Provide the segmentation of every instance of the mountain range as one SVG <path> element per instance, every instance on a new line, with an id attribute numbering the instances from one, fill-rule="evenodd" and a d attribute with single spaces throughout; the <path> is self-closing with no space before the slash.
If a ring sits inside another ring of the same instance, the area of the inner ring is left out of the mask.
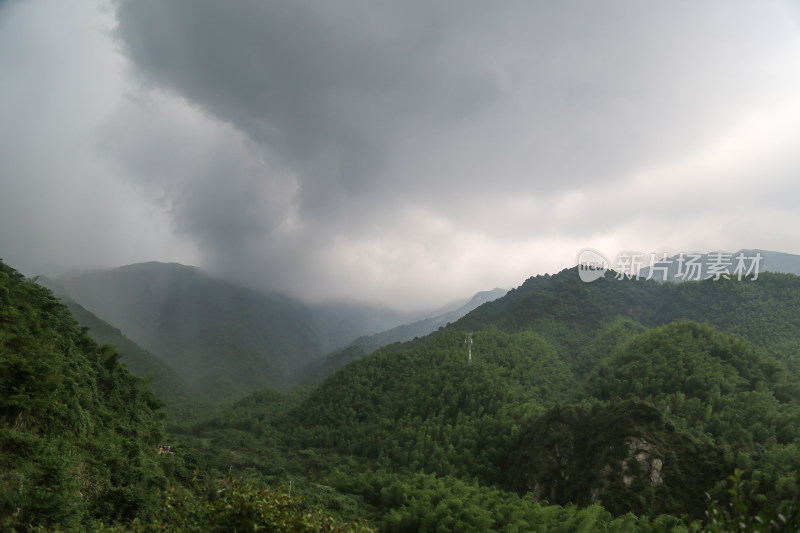
<path id="1" fill-rule="evenodd" d="M 120 360 L 133 375 L 148 379 L 149 389 L 169 406 L 183 405 L 200 401 L 201 397 L 184 379 L 160 358 L 144 349 L 127 337 L 118 329 L 104 321 L 69 297 L 61 286 L 49 279 L 40 276 L 36 279 L 38 284 L 48 288 L 58 297 L 81 327 L 86 328 L 88 335 L 100 345 L 113 345 L 120 354 Z"/>
<path id="2" fill-rule="evenodd" d="M 467 303 L 431 312 L 434 317 L 414 322 L 420 314 L 400 313 L 388 308 L 345 303 L 305 304 L 283 295 L 255 290 L 214 278 L 193 267 L 151 262 L 110 269 L 92 270 L 42 282 L 63 296 L 85 326 L 97 330 L 97 317 L 118 329 L 124 338 L 158 357 L 193 388 L 210 398 L 221 400 L 235 398 L 266 387 L 286 389 L 312 369 L 328 373 L 339 367 L 324 364 L 326 356 L 358 338 L 376 334 L 383 335 L 367 341 L 371 351 L 384 343 L 425 334 L 462 315 L 487 299 L 505 293 L 498 289 L 477 295 Z M 122 352 L 136 351 L 119 346 Z"/>
<path id="3" fill-rule="evenodd" d="M 334 488 L 342 497 L 336 505 L 367 507 L 385 531 L 435 530 L 462 521 L 466 530 L 602 530 L 653 531 L 652 521 L 661 514 L 659 530 L 681 531 L 679 515 L 701 520 L 711 499 L 727 510 L 731 490 L 753 495 L 752 512 L 772 512 L 766 507 L 798 497 L 800 452 L 800 276 L 765 272 L 756 279 L 724 279 L 672 284 L 607 276 L 591 283 L 582 282 L 576 267 L 551 275 L 540 275 L 427 336 L 389 345 L 349 363 L 312 388 L 287 397 L 261 392 L 220 411 L 181 435 L 196 442 L 241 440 L 236 450 L 213 448 L 207 458 L 218 465 L 231 464 L 279 484 L 290 471 L 293 479 Z M 717 524 L 746 524 L 746 530 L 760 531 L 753 516 L 720 516 Z M 474 340 L 471 363 L 463 340 L 470 331 Z M 781 516 L 797 525 L 798 513 L 784 509 Z M 743 472 L 732 488 L 726 478 L 738 469 Z M 552 510 L 552 523 L 532 509 Z M 284 458 L 264 464 L 262 457 Z"/>
<path id="4" fill-rule="evenodd" d="M 36 525 L 96 529 L 99 521 L 122 530 L 147 531 L 178 523 L 198 532 L 212 524 L 221 532 L 234 521 L 243 530 L 313 520 L 351 524 L 335 531 L 559 531 L 797 531 L 800 521 L 800 276 L 782 273 L 670 283 L 605 276 L 589 283 L 582 280 L 578 267 L 529 278 L 522 285 L 423 336 L 389 344 L 346 363 L 318 383 L 285 393 L 265 387 L 233 403 L 189 402 L 178 417 L 167 418 L 169 434 L 160 427 L 159 404 L 143 383 L 128 374 L 113 346 L 97 346 L 47 290 L 0 264 L 0 511 L 0 527 L 24 529 Z M 174 265 L 182 280 L 155 285 L 181 301 L 180 286 L 207 297 L 218 295 Z M 134 357 L 161 373 L 157 362 L 141 353 Z M 179 308 L 214 301 L 189 298 Z M 119 339 L 121 333 L 110 326 L 106 333 Z M 149 310 L 147 297 L 133 303 Z M 232 314 L 233 302 L 220 307 Z"/>

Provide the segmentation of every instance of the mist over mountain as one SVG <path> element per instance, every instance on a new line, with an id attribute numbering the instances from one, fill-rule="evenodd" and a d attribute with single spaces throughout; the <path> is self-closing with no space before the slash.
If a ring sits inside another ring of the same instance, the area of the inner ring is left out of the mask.
<path id="1" fill-rule="evenodd" d="M 255 290 L 214 278 L 193 267 L 152 262 L 104 270 L 94 270 L 57 279 L 56 283 L 69 298 L 122 331 L 126 337 L 158 356 L 196 389 L 212 397 L 221 398 L 236 397 L 265 387 L 286 388 L 289 376 L 299 371 L 311 362 L 360 337 L 374 334 L 417 319 L 420 313 L 400 313 L 384 307 L 344 303 L 306 304 L 283 295 Z M 426 326 L 416 326 L 410 330 L 422 335 L 441 325 L 443 315 Z"/>
<path id="2" fill-rule="evenodd" d="M 136 376 L 149 379 L 148 387 L 156 396 L 170 406 L 180 405 L 199 400 L 201 396 L 160 358 L 147 351 L 125 336 L 121 331 L 102 320 L 69 297 L 63 286 L 48 278 L 40 276 L 36 278 L 37 283 L 51 290 L 67 308 L 81 327 L 88 328 L 87 334 L 100 345 L 113 345 L 121 354 L 120 360 L 129 372 Z"/>
<path id="3" fill-rule="evenodd" d="M 338 328 L 326 329 L 307 306 L 281 295 L 263 293 L 210 278 L 195 268 L 176 264 L 144 263 L 56 280 L 74 300 L 120 329 L 129 338 L 160 357 L 196 388 L 211 396 L 224 397 L 239 395 L 268 386 L 281 388 L 285 375 L 349 338 L 337 338 Z"/>

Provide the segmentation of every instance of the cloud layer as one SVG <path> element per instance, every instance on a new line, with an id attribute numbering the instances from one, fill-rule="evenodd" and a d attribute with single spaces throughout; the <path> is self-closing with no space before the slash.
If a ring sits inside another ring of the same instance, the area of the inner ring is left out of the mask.
<path id="1" fill-rule="evenodd" d="M 138 247 L 139 253 L 166 249 L 226 276 L 311 299 L 346 298 L 382 300 L 406 308 L 430 305 L 496 285 L 516 285 L 529 275 L 569 266 L 579 248 L 673 250 L 760 247 L 798 253 L 798 213 L 790 199 L 796 197 L 800 157 L 792 142 L 800 133 L 800 18 L 790 2 L 673 2 L 647 5 L 637 2 L 484 3 L 406 2 L 381 3 L 353 0 L 332 4 L 307 1 L 120 0 L 96 18 L 110 22 L 92 36 L 102 50 L 63 36 L 76 75 L 55 75 L 59 67 L 45 64 L 43 50 L 1 51 L 13 64 L 29 54 L 55 82 L 54 94 L 26 95 L 28 111 L 15 104 L 18 122 L 43 120 L 42 106 L 52 105 L 62 127 L 48 143 L 49 150 L 73 150 L 73 140 L 60 146 L 58 139 L 80 130 L 93 137 L 93 146 L 54 158 L 70 183 L 82 170 L 118 191 L 131 217 L 106 233 L 110 241 L 130 233 L 137 209 L 148 211 L 164 235 Z M 38 2 L 35 9 L 13 3 L 0 9 L 0 31 L 22 12 L 32 26 L 52 29 L 56 2 Z M 80 113 L 71 104 L 70 84 L 98 92 Z M 55 169 L 36 167 L 47 186 L 56 186 Z M 44 165 L 35 158 L 15 156 L 11 165 Z M 30 36 L 5 36 L 8 44 L 31 41 Z M 16 78 L 22 92 L 28 78 L 21 72 Z M 29 152 L 31 137 L 18 140 Z M 12 166 L 15 177 L 26 172 Z"/>

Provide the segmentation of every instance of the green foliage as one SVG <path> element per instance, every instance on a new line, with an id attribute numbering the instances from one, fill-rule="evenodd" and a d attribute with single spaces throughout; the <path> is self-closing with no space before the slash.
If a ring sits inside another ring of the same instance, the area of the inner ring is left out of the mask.
<path id="1" fill-rule="evenodd" d="M 687 322 L 657 328 L 632 339 L 596 368 L 587 380 L 587 395 L 602 399 L 636 397 L 657 407 L 677 428 L 724 450 L 731 469 L 736 466 L 754 471 L 749 485 L 772 501 L 790 498 L 798 491 L 793 474 L 798 467 L 797 445 L 800 438 L 800 391 L 797 380 L 776 360 L 758 351 L 741 339 L 719 333 L 711 327 Z"/>
<path id="2" fill-rule="evenodd" d="M 753 493 L 746 494 L 741 471 L 737 469 L 733 475 L 729 476 L 728 503 L 722 506 L 716 501 L 710 503 L 706 512 L 706 521 L 701 531 L 711 533 L 721 533 L 738 531 L 759 533 L 778 532 L 795 532 L 800 530 L 800 499 L 796 498 L 792 501 L 785 501 L 775 508 L 767 504 L 762 510 L 757 511 L 753 499 Z"/>
<path id="3" fill-rule="evenodd" d="M 784 351 L 787 346 L 797 347 L 800 342 L 800 314 L 796 313 L 800 305 L 800 277 L 790 274 L 767 273 L 760 273 L 757 280 L 730 280 L 708 281 L 664 285 L 665 290 L 660 300 L 643 323 L 654 326 L 682 319 L 706 323 L 720 330 L 739 335 L 778 359 L 788 363 L 788 354 Z"/>
<path id="4" fill-rule="evenodd" d="M 364 475 L 354 476 L 340 476 L 331 480 L 339 490 L 360 494 L 366 502 L 374 506 L 382 517 L 380 530 L 393 533 L 450 531 L 469 532 L 500 531 L 505 532 L 548 531 L 635 531 L 638 525 L 646 525 L 631 514 L 616 518 L 596 504 L 579 510 L 575 505 L 559 506 L 530 503 L 530 495 L 521 497 L 513 493 L 446 476 L 440 477 L 427 474 L 395 474 L 379 470 Z"/>
<path id="5" fill-rule="evenodd" d="M 76 527 L 95 517 L 130 519 L 146 513 L 153 494 L 168 481 L 155 451 L 164 435 L 160 402 L 144 388 L 141 380 L 129 374 L 119 362 L 119 355 L 109 346 L 100 347 L 90 339 L 49 291 L 30 281 L 0 262 L 0 513 L 2 526 L 29 525 Z"/>
<path id="6" fill-rule="evenodd" d="M 636 321 L 618 316 L 603 327 L 588 341 L 580 348 L 574 360 L 575 370 L 578 375 L 583 376 L 593 369 L 607 357 L 609 353 L 632 337 L 646 331 L 646 328 Z"/>
<path id="7" fill-rule="evenodd" d="M 602 501 L 605 508 L 614 514 L 632 512 L 638 514 L 687 513 L 698 517 L 704 509 L 704 491 L 725 473 L 725 464 L 722 451 L 673 428 L 660 411 L 649 404 L 636 400 L 610 401 L 555 407 L 524 425 L 517 442 L 513 443 L 508 486 L 522 492 L 531 492 L 536 500 L 543 499 L 553 503 L 587 505 Z"/>
<path id="8" fill-rule="evenodd" d="M 340 453 L 390 461 L 396 466 L 458 476 L 477 476 L 490 482 L 500 482 L 507 442 L 518 428 L 506 421 L 539 411 L 543 406 L 568 398 L 575 384 L 574 376 L 544 339 L 526 332 L 511 335 L 495 330 L 486 330 L 474 336 L 473 363 L 468 363 L 463 333 L 451 332 L 439 335 L 433 342 L 407 352 L 389 353 L 380 352 L 347 366 L 312 392 L 307 401 L 287 417 L 283 427 L 293 428 L 300 447 L 334 448 Z M 294 420 L 303 420 L 302 427 L 297 428 Z"/>
<path id="9" fill-rule="evenodd" d="M 220 533 L 254 531 L 312 533 L 324 531 L 334 533 L 368 533 L 376 531 L 365 523 L 358 521 L 350 523 L 343 521 L 324 509 L 305 505 L 302 498 L 291 497 L 283 488 L 258 487 L 251 484 L 244 484 L 228 476 L 208 486 L 200 485 L 193 490 L 174 487 L 165 492 L 154 516 L 147 521 L 137 520 L 130 526 L 101 527 L 105 531 L 131 531 L 144 533 L 163 531 L 173 531 L 205 533 Z"/>
<path id="10" fill-rule="evenodd" d="M 800 325 L 790 314 L 796 310 L 796 277 L 764 275 L 759 281 L 689 283 L 680 286 L 608 279 L 585 285 L 574 271 L 533 278 L 504 298 L 481 307 L 455 325 L 407 343 L 396 343 L 353 361 L 315 387 L 286 394 L 267 389 L 228 405 L 184 404 L 169 423 L 176 436 L 164 437 L 157 401 L 119 364 L 117 351 L 94 344 L 52 297 L 6 268 L 0 290 L 0 366 L 0 508 L 5 514 L 1 527 L 30 526 L 146 531 L 318 530 L 369 531 L 362 518 L 386 531 L 797 531 L 800 460 L 800 381 L 791 371 Z M 167 437 L 177 454 L 155 455 L 156 445 Z M 186 468 L 196 468 L 206 484 L 192 485 Z M 472 362 L 467 362 L 466 330 L 473 331 Z M 677 321 L 688 314 L 714 325 Z M 729 484 L 722 478 L 739 467 Z"/>
<path id="11" fill-rule="evenodd" d="M 518 288 L 511 291 L 503 298 L 485 304 L 453 324 L 453 328 L 461 330 L 478 330 L 491 325 L 506 331 L 532 330 L 543 336 L 557 348 L 564 359 L 572 364 L 573 356 L 584 351 L 597 333 L 617 317 L 623 317 L 651 328 L 682 320 L 706 323 L 721 331 L 739 335 L 782 362 L 800 378 L 800 283 L 800 276 L 767 272 L 760 273 L 757 280 L 710 280 L 680 283 L 660 283 L 642 280 L 614 280 L 611 273 L 592 283 L 582 283 L 575 267 L 553 276 L 547 275 L 530 278 Z M 581 374 L 587 369 L 579 357 L 575 367 Z"/>
<path id="12" fill-rule="evenodd" d="M 530 330 L 543 336 L 558 348 L 564 360 L 576 365 L 580 370 L 586 370 L 580 360 L 574 361 L 575 355 L 581 352 L 597 333 L 617 317 L 625 317 L 640 322 L 651 315 L 653 306 L 657 304 L 666 288 L 658 283 L 629 280 L 624 281 L 602 278 L 592 283 L 584 283 L 579 278 L 576 267 L 553 276 L 547 275 L 530 278 L 518 288 L 509 291 L 505 297 L 485 304 L 456 322 L 453 327 L 460 330 L 478 330 L 491 325 L 510 332 Z"/>
<path id="13" fill-rule="evenodd" d="M 120 359 L 127 369 L 136 376 L 149 378 L 148 389 L 152 391 L 154 395 L 164 402 L 169 410 L 200 401 L 200 396 L 173 370 L 164 363 L 161 359 L 145 350 L 123 335 L 121 331 L 108 324 L 69 298 L 62 298 L 62 302 L 66 305 L 75 320 L 83 327 L 88 329 L 87 334 L 100 345 L 112 344 L 120 354 Z"/>

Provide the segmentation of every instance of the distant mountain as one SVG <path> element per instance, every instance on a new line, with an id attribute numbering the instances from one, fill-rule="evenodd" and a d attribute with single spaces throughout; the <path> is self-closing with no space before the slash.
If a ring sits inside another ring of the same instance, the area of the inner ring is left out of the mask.
<path id="1" fill-rule="evenodd" d="M 508 292 L 504 289 L 497 288 L 487 291 L 481 291 L 461 305 L 449 305 L 433 313 L 431 317 L 425 318 L 372 335 L 360 337 L 344 348 L 335 352 L 324 359 L 313 362 L 296 374 L 295 381 L 302 385 L 311 385 L 319 383 L 326 377 L 353 360 L 360 358 L 383 346 L 394 343 L 407 341 L 424 336 L 455 321 L 486 302 L 492 301 L 502 297 Z"/>
<path id="2" fill-rule="evenodd" d="M 88 328 L 88 335 L 100 345 L 111 344 L 120 352 L 122 361 L 129 372 L 136 376 L 150 378 L 149 388 L 155 395 L 169 406 L 183 405 L 198 400 L 199 396 L 177 373 L 158 357 L 144 349 L 122 334 L 122 332 L 99 318 L 69 297 L 64 288 L 54 281 L 44 277 L 39 277 L 36 282 L 51 290 L 69 310 L 81 327 Z"/>
<path id="3" fill-rule="evenodd" d="M 197 389 L 212 397 L 226 399 L 266 387 L 282 387 L 284 375 L 325 352 L 322 336 L 315 328 L 313 316 L 308 308 L 283 296 L 253 291 L 211 278 L 195 268 L 176 264 L 144 263 L 105 271 L 88 273 L 57 280 L 72 298 L 92 312 L 122 330 L 125 335 L 161 358 Z"/>
<path id="4" fill-rule="evenodd" d="M 355 339 L 363 336 L 376 334 L 401 324 L 410 322 L 422 318 L 418 312 L 410 313 L 401 313 L 384 306 L 359 304 L 340 302 L 330 302 L 307 306 L 322 340 L 323 350 L 326 353 L 346 345 Z"/>
<path id="5" fill-rule="evenodd" d="M 331 303 L 315 306 L 307 305 L 282 295 L 250 289 L 214 278 L 193 267 L 151 262 L 98 271 L 91 271 L 61 278 L 55 281 L 69 297 L 94 314 L 120 330 L 126 337 L 159 357 L 194 388 L 213 398 L 230 399 L 267 387 L 283 389 L 288 385 L 287 377 L 312 361 L 366 334 L 373 334 L 407 321 L 412 315 L 364 305 Z"/>
<path id="6" fill-rule="evenodd" d="M 369 341 L 377 347 L 397 342 L 402 342 L 426 335 L 460 318 L 483 304 L 500 298 L 508 292 L 504 289 L 497 288 L 487 291 L 482 291 L 474 295 L 468 302 L 453 310 L 442 313 L 408 324 L 402 325 L 368 337 Z"/>

